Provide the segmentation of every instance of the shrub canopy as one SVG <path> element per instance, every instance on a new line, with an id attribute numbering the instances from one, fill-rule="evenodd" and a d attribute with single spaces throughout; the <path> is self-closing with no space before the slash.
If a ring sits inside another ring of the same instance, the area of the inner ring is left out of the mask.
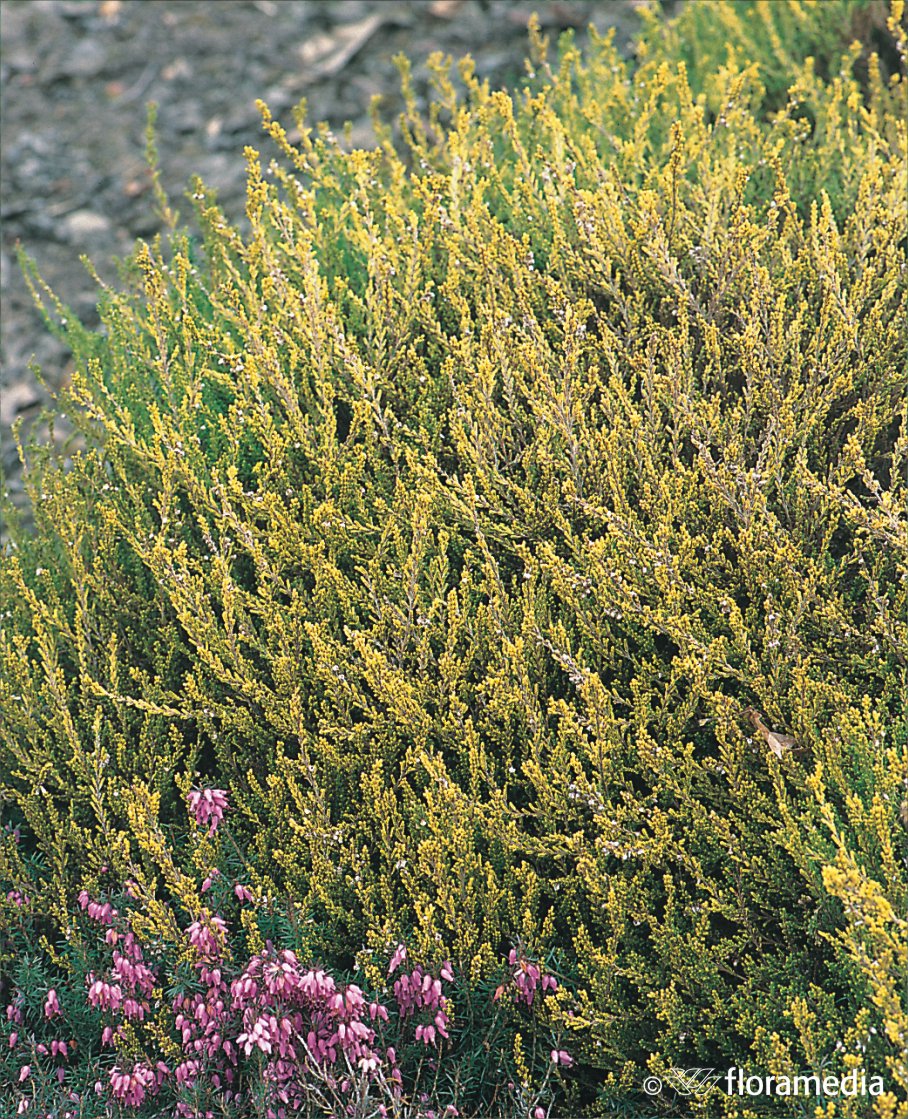
<path id="1" fill-rule="evenodd" d="M 0 564 L 0 767 L 5 818 L 23 823 L 31 854 L 4 845 L 0 877 L 29 886 L 43 912 L 62 923 L 74 892 L 111 864 L 154 891 L 173 888 L 140 785 L 153 794 L 165 829 L 183 823 L 175 775 L 199 771 L 229 792 L 257 891 L 294 899 L 301 949 L 342 963 L 405 934 L 427 960 L 450 954 L 478 976 L 518 935 L 540 955 L 555 952 L 573 983 L 550 1001 L 577 1054 L 576 1101 L 602 1110 L 639 1095 L 643 1076 L 673 1067 L 746 1065 L 780 1073 L 855 1064 L 886 1079 L 879 1115 L 904 1115 L 908 938 L 908 415 L 906 411 L 906 105 L 900 0 L 882 20 L 878 4 L 690 3 L 667 28 L 651 18 L 634 68 L 603 38 L 581 56 L 568 39 L 552 64 L 539 37 L 527 88 L 509 96 L 435 59 L 436 95 L 425 119 L 409 94 L 400 152 L 385 130 L 375 151 L 349 151 L 301 119 L 299 146 L 262 110 L 282 159 L 266 164 L 250 149 L 246 223 L 232 228 L 203 184 L 192 187 L 198 237 L 179 232 L 135 251 L 124 291 L 102 290 L 100 331 L 88 332 L 33 279 L 78 360 L 68 400 L 87 447 L 62 464 L 33 449 L 28 469 L 37 527 Z M 867 24 L 880 54 L 841 41 Z"/>

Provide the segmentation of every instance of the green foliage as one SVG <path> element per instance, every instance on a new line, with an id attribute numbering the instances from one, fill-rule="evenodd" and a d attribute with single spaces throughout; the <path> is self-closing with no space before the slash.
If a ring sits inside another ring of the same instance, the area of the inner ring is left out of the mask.
<path id="1" fill-rule="evenodd" d="M 102 333 L 92 337 L 45 294 L 78 359 L 69 402 L 89 444 L 66 468 L 36 461 L 30 476 L 38 530 L 0 565 L 3 799 L 46 862 L 38 903 L 62 921 L 73 887 L 107 863 L 126 873 L 157 857 L 126 790 L 138 778 L 161 795 L 164 825 L 180 818 L 174 773 L 203 770 L 231 791 L 256 890 L 293 897 L 305 914 L 300 948 L 344 961 L 406 932 L 428 959 L 444 948 L 478 979 L 517 933 L 537 952 L 569 948 L 580 994 L 558 1005 L 580 1066 L 568 1081 L 574 1106 L 606 1111 L 641 1096 L 643 1076 L 675 1067 L 744 1065 L 779 1074 L 856 1064 L 887 1081 L 875 1114 L 904 1116 L 908 881 L 908 491 L 904 35 L 900 7 L 783 1 L 689 5 L 668 29 L 651 22 L 634 71 L 604 38 L 583 57 L 567 42 L 554 68 L 537 37 L 534 77 L 517 97 L 491 91 L 462 63 L 460 92 L 439 60 L 436 101 L 427 121 L 407 102 L 404 156 L 391 145 L 349 152 L 305 127 L 298 149 L 264 110 L 266 128 L 285 158 L 264 168 L 251 150 L 246 231 L 231 228 L 201 183 L 193 191 L 203 254 L 182 233 L 135 253 L 133 290 L 102 294 Z M 776 754 L 743 715 L 750 704 L 798 744 Z M 867 23 L 889 62 L 840 38 Z M 764 1114 L 717 1093 L 714 1114 Z M 0 874 L 15 885 L 19 855 L 7 843 Z M 862 1099 L 839 1102 L 837 1115 L 869 1114 Z"/>
<path id="2" fill-rule="evenodd" d="M 790 100 L 789 88 L 796 84 L 806 65 L 826 81 L 848 67 L 844 49 L 854 44 L 858 72 L 865 77 L 870 53 L 881 52 L 885 63 L 897 63 L 899 55 L 894 36 L 887 33 L 890 7 L 885 0 L 751 0 L 699 0 L 683 7 L 678 18 L 659 32 L 652 26 L 645 57 L 685 63 L 694 92 L 707 94 L 707 102 L 717 115 L 722 105 L 722 69 L 757 65 L 764 90 L 761 107 L 777 111 Z M 658 21 L 658 11 L 651 11 L 647 17 L 654 26 Z"/>

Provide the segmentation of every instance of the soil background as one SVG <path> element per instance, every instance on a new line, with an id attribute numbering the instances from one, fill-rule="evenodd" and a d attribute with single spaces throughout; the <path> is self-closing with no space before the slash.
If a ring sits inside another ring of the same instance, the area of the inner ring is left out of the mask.
<path id="1" fill-rule="evenodd" d="M 412 61 L 416 89 L 423 105 L 428 91 L 427 57 L 433 52 L 473 57 L 478 75 L 501 87 L 517 87 L 524 72 L 528 20 L 534 10 L 551 39 L 573 27 L 581 44 L 591 23 L 600 33 L 614 26 L 619 47 L 630 53 L 645 0 L 117 0 L 0 0 L 0 218 L 3 227 L 0 254 L 0 467 L 3 484 L 20 510 L 28 506 L 12 424 L 22 418 L 22 435 L 47 440 L 54 395 L 72 371 L 68 350 L 47 331 L 27 290 L 14 251 L 20 242 L 53 290 L 87 326 L 96 325 L 97 286 L 79 259 L 86 253 L 104 280 L 116 282 L 115 257 L 128 255 L 137 238 L 152 238 L 159 230 L 144 153 L 147 102 L 158 103 L 157 143 L 162 184 L 175 208 L 190 213 L 183 197 L 194 173 L 216 190 L 231 222 L 243 215 L 245 178 L 244 145 L 253 145 L 268 159 L 279 154 L 264 135 L 254 101 L 263 97 L 276 117 L 292 129 L 291 108 L 306 97 L 309 122 L 326 121 L 338 135 L 349 120 L 352 146 L 371 147 L 370 100 L 380 94 L 384 120 L 394 120 L 402 107 L 394 55 L 403 51 Z M 53 441 L 64 447 L 71 434 L 64 415 L 54 414 Z"/>

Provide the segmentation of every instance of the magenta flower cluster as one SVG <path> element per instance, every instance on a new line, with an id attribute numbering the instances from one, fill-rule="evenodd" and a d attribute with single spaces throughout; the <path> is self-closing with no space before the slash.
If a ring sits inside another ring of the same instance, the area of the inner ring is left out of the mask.
<path id="1" fill-rule="evenodd" d="M 217 789 L 202 789 L 190 791 L 188 799 L 189 808 L 197 824 L 201 826 L 209 825 L 209 835 L 213 835 L 221 822 L 228 807 L 227 792 Z"/>
<path id="2" fill-rule="evenodd" d="M 138 1061 L 126 1072 L 117 1067 L 109 1073 L 112 1096 L 125 1106 L 136 1108 L 142 1104 L 147 1096 L 153 1096 L 157 1094 L 169 1070 L 164 1062 L 159 1061 L 154 1069 L 144 1062 Z"/>
<path id="3" fill-rule="evenodd" d="M 313 1099 L 333 1099 L 344 1114 L 367 1085 L 376 1086 L 375 1116 L 391 1114 L 393 1101 L 403 1097 L 404 1084 L 397 1047 L 409 1038 L 423 1050 L 431 1048 L 430 1067 L 452 1028 L 451 1005 L 444 986 L 455 981 L 450 960 L 433 971 L 420 963 L 407 969 L 407 948 L 401 943 L 393 950 L 387 973 L 394 1001 L 369 996 L 356 984 L 342 984 L 320 967 L 302 965 L 294 952 L 271 944 L 243 961 L 230 948 L 230 929 L 224 917 L 203 906 L 182 935 L 177 954 L 192 963 L 194 978 L 171 997 L 169 1009 L 161 994 L 161 958 L 148 959 L 130 923 L 130 913 L 83 890 L 78 896 L 79 908 L 104 939 L 106 962 L 86 975 L 84 998 L 101 1016 L 101 1046 L 118 1051 L 146 1037 L 151 1054 L 118 1060 L 94 1085 L 94 1093 L 116 1108 L 136 1109 L 157 1096 L 156 1107 L 163 1106 L 165 1089 L 175 1119 L 211 1119 L 232 1107 L 246 1108 L 255 1099 L 264 1106 L 263 1119 L 288 1119 L 310 1109 Z M 494 993 L 497 1001 L 507 990 L 514 1003 L 531 1007 L 537 994 L 557 990 L 557 979 L 519 949 L 512 949 L 508 958 L 509 980 Z M 65 1063 L 76 1041 L 22 1039 L 24 1003 L 20 996 L 7 1006 L 10 1050 L 28 1046 L 31 1053 Z M 197 823 L 215 833 L 229 805 L 222 790 L 204 789 L 189 793 L 189 807 Z M 56 988 L 49 988 L 43 1002 L 43 1020 L 65 1027 L 67 1018 Z M 173 1024 L 180 1053 L 167 1061 L 155 1059 L 156 1036 Z M 231 893 L 241 905 L 256 903 L 251 888 L 236 882 Z M 19 1065 L 18 1084 L 34 1084 L 32 1056 Z M 551 1049 L 551 1064 L 567 1068 L 574 1062 L 565 1050 Z M 66 1068 L 55 1063 L 55 1077 L 65 1092 Z M 29 1111 L 31 1099 L 21 1095 L 17 1115 Z M 221 872 L 213 869 L 201 888 L 206 892 Z M 81 1105 L 79 1094 L 71 1089 L 65 1097 L 69 1104 Z M 134 882 L 124 884 L 127 898 L 139 897 Z M 444 1113 L 452 1119 L 458 1110 L 451 1104 Z M 436 1115 L 429 1107 L 420 1114 Z"/>
<path id="4" fill-rule="evenodd" d="M 321 1073 L 329 1088 L 345 1093 L 352 1087 L 349 1078 L 352 1068 L 368 1076 L 383 1067 L 390 1081 L 400 1087 L 401 1078 L 394 1048 L 380 1046 L 375 1023 L 388 1020 L 388 1009 L 377 1001 L 369 1001 L 357 985 L 340 986 L 322 969 L 302 968 L 293 951 L 269 948 L 249 961 L 241 976 L 231 983 L 232 1008 L 242 1014 L 242 1030 L 236 1041 L 247 1057 L 257 1050 L 266 1057 L 262 1079 L 272 1092 L 269 1119 L 284 1119 L 297 1113 L 305 1103 L 313 1072 Z"/>
<path id="5" fill-rule="evenodd" d="M 557 979 L 538 964 L 527 958 L 523 951 L 513 947 L 509 953 L 508 961 L 510 972 L 509 982 L 498 987 L 494 996 L 496 1002 L 509 992 L 515 1004 L 523 1003 L 528 1007 L 532 1007 L 538 988 L 544 993 L 557 991 L 558 986 Z"/>
<path id="6" fill-rule="evenodd" d="M 66 1040 L 54 1039 L 48 1044 L 32 1040 L 34 1054 L 40 1057 L 49 1057 L 53 1060 L 67 1060 L 76 1045 L 75 1039 Z M 8 1037 L 9 1050 L 15 1050 L 20 1042 L 20 1029 L 24 1029 L 24 1017 L 23 1013 L 24 999 L 20 993 L 6 1008 L 6 1020 L 14 1026 Z M 56 990 L 51 988 L 47 994 L 44 1004 L 44 1015 L 47 1020 L 63 1016 Z M 16 1080 L 19 1085 L 27 1085 L 32 1076 L 32 1066 L 27 1059 L 20 1065 Z M 54 1069 L 54 1076 L 61 1089 L 64 1085 L 67 1071 L 63 1064 L 58 1064 Z M 16 1114 L 23 1115 L 28 1111 L 30 1102 L 26 1096 L 19 1099 Z M 62 1119 L 75 1119 L 77 1113 L 70 1111 L 60 1113 Z M 74 1100 L 70 1096 L 65 1097 L 71 1102 L 78 1103 L 78 1097 Z"/>
<path id="7" fill-rule="evenodd" d="M 226 1102 L 239 1098 L 236 1085 L 239 1050 L 235 1039 L 231 1040 L 232 1027 L 228 986 L 225 976 L 225 953 L 228 930 L 226 922 L 219 916 L 203 908 L 197 920 L 190 925 L 185 934 L 189 946 L 193 951 L 193 964 L 198 976 L 200 989 L 191 994 L 179 994 L 173 999 L 174 1024 L 181 1037 L 183 1059 L 172 1072 L 177 1089 L 191 1088 L 204 1079 Z M 179 1101 L 176 1114 L 187 1119 L 198 1114 L 184 1101 Z"/>
<path id="8" fill-rule="evenodd" d="M 173 1114 L 181 1119 L 208 1119 L 212 1112 L 199 1110 L 191 1097 L 199 1086 L 225 1105 L 246 1103 L 241 1083 L 245 1063 L 251 1061 L 256 1080 L 265 1087 L 266 1119 L 290 1119 L 305 1108 L 314 1082 L 343 1098 L 353 1090 L 353 1078 L 380 1078 L 393 1097 L 404 1090 L 396 1048 L 385 1040 L 381 1027 L 390 1021 L 389 1008 L 354 984 L 341 985 L 323 969 L 303 966 L 293 951 L 276 949 L 270 942 L 242 966 L 231 958 L 227 946 L 229 930 L 224 918 L 204 908 L 183 934 L 196 976 L 195 990 L 176 994 L 171 1003 L 183 1059 L 170 1063 L 145 1059 L 118 1062 L 94 1090 L 125 1108 L 138 1108 L 168 1085 L 178 1097 Z M 139 1025 L 162 1006 L 153 999 L 160 975 L 149 964 L 127 918 L 110 901 L 96 900 L 83 890 L 77 899 L 85 916 L 102 927 L 110 965 L 87 974 L 85 1000 L 104 1015 L 101 1044 L 116 1048 L 126 1024 Z M 399 973 L 393 985 L 396 1018 L 402 1023 L 417 1019 L 414 1039 L 428 1047 L 449 1036 L 449 1003 L 442 984 L 455 980 L 451 964 L 444 963 L 436 976 L 421 965 Z M 56 990 L 50 989 L 43 1004 L 46 1019 L 63 1017 Z M 6 1011 L 13 1024 L 22 1024 L 22 1008 L 14 1002 Z M 399 970 L 407 955 L 402 945 L 395 951 L 390 972 Z M 54 1041 L 51 1055 L 68 1057 L 68 1044 Z M 31 1074 L 31 1065 L 20 1069 L 23 1084 Z M 10 1034 L 10 1047 L 17 1046 L 19 1033 Z M 245 887 L 236 897 L 245 902 Z"/>
<path id="9" fill-rule="evenodd" d="M 442 980 L 453 982 L 453 974 L 450 961 L 446 961 L 440 970 L 438 977 L 434 977 L 418 966 L 409 973 L 402 974 L 394 983 L 394 994 L 403 1018 L 411 1018 L 421 1012 L 432 1020 L 418 1023 L 415 1030 L 415 1038 L 427 1045 L 435 1044 L 436 1034 L 446 1039 L 450 1038 L 448 1032 L 449 1018 L 447 1012 L 448 1000 L 442 992 Z M 406 957 L 406 948 L 400 944 L 392 957 L 388 975 L 393 973 Z"/>
<path id="10" fill-rule="evenodd" d="M 101 976 L 92 971 L 86 976 L 87 1002 L 103 1012 L 108 1019 L 101 1034 L 102 1045 L 114 1046 L 121 1033 L 123 1022 L 142 1022 L 151 1009 L 150 1000 L 158 979 L 154 970 L 146 963 L 142 949 L 132 930 L 114 927 L 121 923 L 118 910 L 108 902 L 94 901 L 84 889 L 79 896 L 79 904 L 88 916 L 106 928 L 104 939 L 111 952 L 111 967 Z M 139 1107 L 147 1097 L 156 1095 L 171 1071 L 162 1060 L 153 1067 L 141 1061 L 124 1070 L 118 1063 L 109 1073 L 110 1092 L 114 1099 L 127 1106 Z M 99 1095 L 104 1089 L 99 1082 L 95 1088 Z"/>
<path id="11" fill-rule="evenodd" d="M 396 1048 L 385 1040 L 383 1025 L 390 1021 L 389 1008 L 354 984 L 341 985 L 322 968 L 302 966 L 294 952 L 269 943 L 242 966 L 229 955 L 227 921 L 204 908 L 183 934 L 196 976 L 195 990 L 180 992 L 172 999 L 173 1023 L 179 1036 L 181 1059 L 169 1063 L 151 1058 L 118 1062 L 94 1091 L 125 1108 L 139 1108 L 167 1085 L 176 1097 L 173 1113 L 176 1119 L 214 1119 L 214 1111 L 198 1107 L 197 1089 L 216 1107 L 248 1104 L 248 1072 L 264 1089 L 265 1119 L 289 1119 L 307 1109 L 313 1085 L 325 1086 L 337 1099 L 351 1098 L 355 1079 L 379 1079 L 392 1098 L 404 1092 Z M 116 1048 L 126 1023 L 138 1025 L 162 1006 L 154 1000 L 159 978 L 123 915 L 108 901 L 94 900 L 83 890 L 78 901 L 86 916 L 103 928 L 110 966 L 86 976 L 86 1001 L 105 1015 L 101 1044 Z M 431 1048 L 450 1038 L 450 1008 L 444 985 L 455 981 L 451 962 L 445 962 L 435 974 L 420 964 L 406 970 L 407 950 L 401 943 L 393 952 L 389 968 L 398 1023 L 409 1023 L 416 1041 Z M 494 993 L 497 1000 L 509 989 L 513 1002 L 532 1006 L 537 993 L 557 990 L 557 980 L 521 950 L 510 950 L 509 981 Z M 72 1042 L 56 1041 L 36 1046 L 37 1053 L 67 1060 Z M 56 989 L 49 989 L 43 1004 L 46 1020 L 64 1018 Z M 549 1055 L 552 1065 L 568 1069 L 574 1062 L 568 1051 L 554 1048 Z M 20 1027 L 23 1020 L 21 1000 L 7 1006 L 7 1020 Z M 32 1065 L 22 1064 L 18 1079 L 23 1084 L 31 1077 Z M 19 1031 L 14 1029 L 8 1041 L 12 1049 L 19 1043 Z M 65 1072 L 62 1065 L 55 1070 L 62 1086 Z M 383 1104 L 377 1104 L 375 1115 L 388 1113 Z M 78 1093 L 69 1093 L 70 1102 L 79 1104 Z M 19 1112 L 28 1110 L 27 1098 Z"/>

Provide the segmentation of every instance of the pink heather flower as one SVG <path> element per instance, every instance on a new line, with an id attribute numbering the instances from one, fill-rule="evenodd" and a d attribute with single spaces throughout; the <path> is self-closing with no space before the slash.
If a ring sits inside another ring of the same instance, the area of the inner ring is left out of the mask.
<path id="1" fill-rule="evenodd" d="M 190 1059 L 182 1062 L 175 1070 L 174 1074 L 177 1084 L 181 1086 L 192 1086 L 200 1073 L 201 1063 L 197 1060 Z"/>
<path id="2" fill-rule="evenodd" d="M 249 888 L 238 883 L 234 888 L 235 895 L 240 902 L 251 902 L 254 900 L 254 896 Z"/>
<path id="3" fill-rule="evenodd" d="M 133 1067 L 132 1072 L 126 1073 L 117 1066 L 110 1073 L 111 1090 L 116 1099 L 127 1106 L 138 1107 L 142 1104 L 148 1091 L 156 1092 L 158 1084 L 154 1071 L 146 1065 L 140 1062 Z"/>
<path id="4" fill-rule="evenodd" d="M 102 903 L 93 901 L 87 891 L 83 890 L 78 894 L 78 900 L 82 909 L 87 911 L 89 917 L 105 925 L 111 926 L 118 915 L 118 911 L 108 902 Z"/>
<path id="5" fill-rule="evenodd" d="M 215 867 L 203 881 L 201 885 L 201 892 L 206 892 L 211 889 L 213 883 L 216 878 L 220 877 L 220 871 Z"/>
<path id="6" fill-rule="evenodd" d="M 401 943 L 397 947 L 392 955 L 387 974 L 390 976 L 397 968 L 403 962 L 407 959 L 407 951 L 405 945 Z"/>
<path id="7" fill-rule="evenodd" d="M 217 915 L 211 916 L 207 910 L 203 910 L 199 920 L 189 926 L 187 933 L 190 942 L 196 949 L 200 956 L 204 958 L 217 958 L 220 953 L 220 948 L 225 939 L 227 928 L 226 922 Z"/>
<path id="8" fill-rule="evenodd" d="M 196 822 L 200 826 L 209 825 L 209 835 L 213 835 L 221 821 L 228 806 L 227 794 L 224 790 L 214 789 L 192 790 L 188 797 L 190 810 Z"/>
<path id="9" fill-rule="evenodd" d="M 272 1049 L 271 1036 L 267 1017 L 263 1016 L 250 1025 L 248 1029 L 239 1035 L 237 1039 L 238 1045 L 242 1046 L 247 1057 L 251 1054 L 253 1048 L 257 1047 L 264 1053 L 270 1053 Z"/>
<path id="10" fill-rule="evenodd" d="M 86 977 L 86 982 L 88 986 L 88 1000 L 94 1007 L 115 1012 L 120 1009 L 123 999 L 123 993 L 119 984 L 110 984 L 95 977 L 92 971 Z"/>
<path id="11" fill-rule="evenodd" d="M 538 964 L 530 960 L 519 950 L 513 947 L 508 954 L 508 963 L 512 970 L 510 982 L 512 997 L 515 1004 L 522 1002 L 528 1006 L 532 1006 L 536 997 L 537 989 L 541 985 L 542 992 L 556 991 L 558 987 L 557 981 L 554 977 L 544 972 Z M 503 983 L 496 991 L 493 997 L 497 1002 L 506 992 L 508 985 Z"/>
<path id="12" fill-rule="evenodd" d="M 132 997 L 126 997 L 123 1002 L 122 1013 L 127 1020 L 132 1020 L 136 1019 L 140 1021 L 144 1020 L 145 1011 L 145 1007 Z"/>
<path id="13" fill-rule="evenodd" d="M 18 1039 L 18 1031 L 13 1031 L 9 1037 L 9 1046 L 11 1049 L 14 1048 L 17 1043 Z"/>
<path id="14" fill-rule="evenodd" d="M 27 1080 L 31 1073 L 31 1069 L 29 1065 L 25 1065 L 21 1067 L 19 1075 L 19 1082 L 22 1083 Z"/>
<path id="15" fill-rule="evenodd" d="M 48 993 L 44 1007 L 45 1016 L 49 1019 L 62 1014 L 61 1009 L 55 989 L 51 989 Z"/>
<path id="16" fill-rule="evenodd" d="M 539 1106 L 534 1109 L 533 1115 L 533 1119 L 546 1119 L 546 1113 L 544 1107 Z"/>
<path id="17" fill-rule="evenodd" d="M 574 1061 L 570 1054 L 563 1050 L 557 1050 L 553 1049 L 549 1055 L 553 1064 L 565 1067 L 571 1067 Z"/>

